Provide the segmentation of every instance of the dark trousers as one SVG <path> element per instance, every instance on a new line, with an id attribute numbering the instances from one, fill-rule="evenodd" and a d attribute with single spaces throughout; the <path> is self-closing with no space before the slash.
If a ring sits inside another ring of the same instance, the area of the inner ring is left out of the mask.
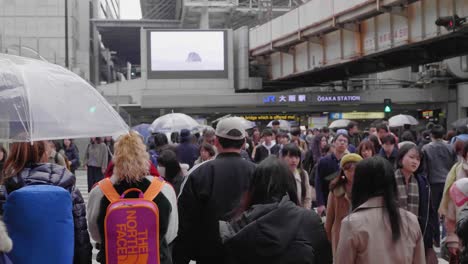
<path id="1" fill-rule="evenodd" d="M 88 191 L 89 192 L 90 192 L 93 186 L 98 182 L 104 178 L 104 176 L 102 172 L 101 167 L 88 166 L 87 173 Z"/>
<path id="2" fill-rule="evenodd" d="M 430 185 L 431 187 L 431 198 L 433 207 L 436 212 L 438 212 L 438 209 L 440 205 L 443 195 L 444 188 L 445 184 L 443 183 L 435 183 Z M 440 242 L 440 226 L 437 226 L 434 231 L 435 231 L 435 236 L 437 244 L 441 243 Z"/>

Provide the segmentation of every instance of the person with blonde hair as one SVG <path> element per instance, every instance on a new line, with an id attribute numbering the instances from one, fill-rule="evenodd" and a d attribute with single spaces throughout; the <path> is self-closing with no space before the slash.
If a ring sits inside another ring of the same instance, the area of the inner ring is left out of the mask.
<path id="1" fill-rule="evenodd" d="M 127 189 L 136 188 L 145 192 L 150 185 L 154 177 L 149 174 L 148 162 L 149 156 L 146 151 L 146 147 L 141 138 L 138 134 L 132 131 L 127 134 L 120 137 L 115 144 L 113 160 L 114 166 L 113 175 L 109 178 L 118 194 L 123 194 Z M 168 184 L 164 184 L 161 192 L 157 195 L 153 201 L 158 207 L 160 228 L 159 238 L 160 252 L 160 263 L 164 264 L 168 264 L 172 263 L 172 259 L 169 244 L 175 239 L 178 229 L 178 212 L 176 196 L 175 192 L 172 186 Z M 94 187 L 90 193 L 88 205 L 88 223 L 91 236 L 96 242 L 105 245 L 104 226 L 104 222 L 107 208 L 111 202 L 104 195 L 100 187 Z M 105 256 L 105 247 L 102 246 L 96 260 L 101 263 L 106 263 Z M 127 198 L 138 198 L 137 192 L 131 192 L 126 195 Z"/>

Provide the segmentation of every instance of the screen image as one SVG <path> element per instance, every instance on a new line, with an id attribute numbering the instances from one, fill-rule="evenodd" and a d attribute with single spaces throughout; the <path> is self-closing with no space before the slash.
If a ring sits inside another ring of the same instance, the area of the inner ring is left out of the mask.
<path id="1" fill-rule="evenodd" d="M 225 71 L 225 39 L 223 31 L 158 31 L 150 33 L 151 57 L 151 71 Z"/>

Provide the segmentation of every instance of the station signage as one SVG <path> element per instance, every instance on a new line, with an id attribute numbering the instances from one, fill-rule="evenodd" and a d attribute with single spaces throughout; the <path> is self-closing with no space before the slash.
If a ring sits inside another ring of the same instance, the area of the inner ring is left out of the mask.
<path id="1" fill-rule="evenodd" d="M 358 103 L 364 101 L 361 95 L 355 94 L 272 94 L 268 95 L 265 95 L 260 98 L 263 104 L 270 104 L 274 105 L 287 104 L 300 104 L 307 103 L 322 104 Z"/>
<path id="2" fill-rule="evenodd" d="M 271 95 L 263 96 L 263 103 L 266 104 L 285 103 L 303 103 L 307 102 L 307 95 L 303 94 L 286 94 L 282 95 Z"/>
<path id="3" fill-rule="evenodd" d="M 320 103 L 323 102 L 330 102 L 334 103 L 334 102 L 338 103 L 343 102 L 360 102 L 361 100 L 361 96 L 359 95 L 317 95 L 316 97 L 316 101 Z"/>
<path id="4" fill-rule="evenodd" d="M 296 121 L 297 119 L 296 115 L 280 114 L 273 114 L 269 115 L 268 114 L 264 115 L 249 115 L 239 116 L 247 120 L 252 121 L 264 121 L 279 120 Z"/>

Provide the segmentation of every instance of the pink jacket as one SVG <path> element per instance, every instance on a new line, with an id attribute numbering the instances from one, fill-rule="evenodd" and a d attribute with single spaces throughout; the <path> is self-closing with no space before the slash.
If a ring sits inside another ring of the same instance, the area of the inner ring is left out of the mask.
<path id="1" fill-rule="evenodd" d="M 392 239 L 392 233 L 388 216 L 383 210 L 383 197 L 373 197 L 353 211 L 349 216 L 344 218 L 342 222 L 339 242 L 334 263 L 343 263 L 350 264 L 355 263 L 364 264 L 368 263 L 375 264 L 392 264 L 396 263 L 401 264 L 426 264 L 423 238 L 416 215 L 400 208 L 401 222 L 401 236 L 399 240 L 394 243 Z"/>

